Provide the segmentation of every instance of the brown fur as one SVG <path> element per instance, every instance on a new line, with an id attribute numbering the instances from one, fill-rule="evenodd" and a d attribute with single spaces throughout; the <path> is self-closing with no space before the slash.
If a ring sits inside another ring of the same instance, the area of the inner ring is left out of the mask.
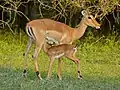
<path id="1" fill-rule="evenodd" d="M 27 55 L 31 45 L 34 40 L 35 42 L 35 51 L 33 55 L 34 60 L 35 72 L 36 72 L 40 71 L 38 69 L 38 56 L 41 49 L 42 49 L 46 52 L 48 51 L 46 51 L 49 46 L 46 42 L 46 32 L 47 34 L 47 35 L 55 40 L 56 40 L 60 43 L 58 44 L 72 44 L 74 40 L 76 40 L 82 37 L 84 34 L 87 27 L 88 26 L 90 26 L 98 28 L 100 27 L 100 25 L 95 19 L 92 15 L 88 15 L 85 11 L 82 11 L 83 18 L 82 19 L 80 23 L 79 23 L 77 28 L 73 28 L 63 23 L 49 19 L 41 19 L 33 20 L 27 23 L 26 27 L 26 31 L 29 36 L 29 39 L 27 47 L 25 53 L 24 64 L 24 68 L 26 71 L 27 65 Z M 61 62 L 59 58 L 58 63 L 58 74 L 59 78 L 61 77 L 60 72 L 61 74 Z M 41 78 L 40 75 L 36 74 L 39 75 L 37 76 Z"/>
<path id="2" fill-rule="evenodd" d="M 47 53 L 50 59 L 49 65 L 47 78 L 50 78 L 52 69 L 52 65 L 56 57 L 57 58 L 62 58 L 60 57 L 64 56 L 71 60 L 77 64 L 78 74 L 78 78 L 82 78 L 82 75 L 80 73 L 80 60 L 77 58 L 76 58 L 75 54 L 77 50 L 78 49 L 74 46 L 76 45 L 68 44 L 60 44 L 62 45 L 52 46 L 52 47 L 47 49 Z M 60 75 L 59 79 L 61 80 L 62 78 Z"/>

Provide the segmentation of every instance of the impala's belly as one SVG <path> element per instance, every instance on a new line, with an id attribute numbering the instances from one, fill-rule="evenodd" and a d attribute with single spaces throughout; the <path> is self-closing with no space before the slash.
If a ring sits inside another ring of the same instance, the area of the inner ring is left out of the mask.
<path id="1" fill-rule="evenodd" d="M 69 33 L 66 32 L 62 33 L 61 31 L 61 33 L 54 30 L 47 30 L 45 36 L 49 41 L 53 41 L 54 42 L 55 41 L 60 43 L 58 44 L 69 44 L 72 40 L 70 36 L 69 37 Z"/>
<path id="2" fill-rule="evenodd" d="M 62 36 L 62 33 L 58 32 L 54 30 L 48 30 L 50 31 L 47 30 L 45 35 L 46 37 L 50 37 L 56 39 L 57 41 L 61 41 L 60 40 Z"/>

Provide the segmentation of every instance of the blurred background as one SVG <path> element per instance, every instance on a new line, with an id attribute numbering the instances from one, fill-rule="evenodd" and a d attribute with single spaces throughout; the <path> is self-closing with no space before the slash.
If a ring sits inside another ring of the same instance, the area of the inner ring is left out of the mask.
<path id="1" fill-rule="evenodd" d="M 96 31 L 89 27 L 87 33 L 90 34 L 92 29 L 93 30 L 92 33 L 94 33 L 94 35 L 102 35 L 107 36 L 113 34 L 114 34 L 117 36 L 119 36 L 120 30 L 120 1 L 118 0 L 0 0 L 0 31 L 10 30 L 13 33 L 18 32 L 18 34 L 21 30 L 23 31 L 25 30 L 25 26 L 27 22 L 35 19 L 48 18 L 49 18 L 65 23 L 70 26 L 73 27 L 75 27 L 80 21 L 82 16 L 81 15 L 81 11 L 83 10 L 87 10 L 90 14 L 95 15 L 97 15 L 97 22 L 98 20 L 101 24 L 101 30 Z"/>

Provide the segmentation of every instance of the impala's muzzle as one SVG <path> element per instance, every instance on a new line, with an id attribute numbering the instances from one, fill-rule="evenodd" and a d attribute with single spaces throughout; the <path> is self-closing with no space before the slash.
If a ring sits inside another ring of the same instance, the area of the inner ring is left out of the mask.
<path id="1" fill-rule="evenodd" d="M 96 28 L 96 29 L 100 29 L 100 26 L 99 26 L 97 27 Z"/>

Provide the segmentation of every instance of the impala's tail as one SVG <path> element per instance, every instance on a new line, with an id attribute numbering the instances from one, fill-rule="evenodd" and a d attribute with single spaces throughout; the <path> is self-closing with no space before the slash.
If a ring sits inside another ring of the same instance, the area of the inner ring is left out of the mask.
<path id="1" fill-rule="evenodd" d="M 26 32 L 29 37 L 35 40 L 35 36 L 32 28 L 30 25 L 26 25 Z"/>

